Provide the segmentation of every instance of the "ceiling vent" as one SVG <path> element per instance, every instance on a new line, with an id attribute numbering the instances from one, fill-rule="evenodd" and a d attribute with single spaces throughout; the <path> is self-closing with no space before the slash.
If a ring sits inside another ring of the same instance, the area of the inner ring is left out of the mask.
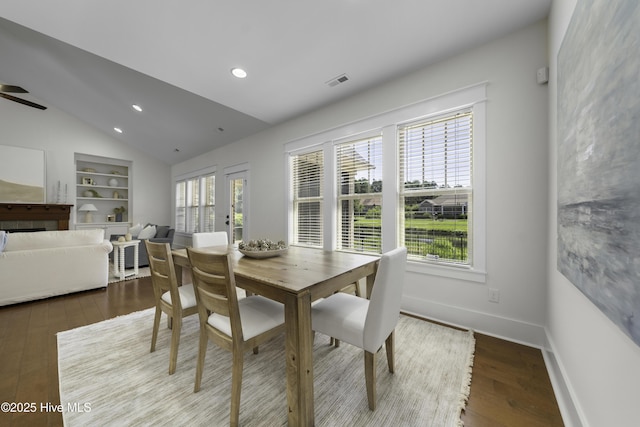
<path id="1" fill-rule="evenodd" d="M 326 83 L 329 87 L 333 87 L 337 85 L 345 82 L 349 80 L 349 78 L 346 74 L 342 74 L 326 82 Z"/>

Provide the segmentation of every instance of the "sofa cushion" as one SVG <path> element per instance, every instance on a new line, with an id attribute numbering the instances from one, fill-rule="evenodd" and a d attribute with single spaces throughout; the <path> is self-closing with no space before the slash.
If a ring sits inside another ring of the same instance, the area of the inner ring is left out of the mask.
<path id="1" fill-rule="evenodd" d="M 156 226 L 156 232 L 155 237 L 158 238 L 167 238 L 170 228 L 169 226 Z"/>
<path id="2" fill-rule="evenodd" d="M 155 237 L 156 233 L 156 227 L 152 225 L 147 225 L 138 235 L 138 239 L 142 240 L 151 238 Z"/>
<path id="3" fill-rule="evenodd" d="M 139 223 L 129 228 L 129 231 L 128 231 L 132 236 L 137 237 L 142 230 L 143 228 L 143 226 Z"/>
<path id="4" fill-rule="evenodd" d="M 17 233 L 12 233 L 8 236 L 5 251 L 11 251 L 54 248 L 78 246 L 99 244 L 103 242 L 104 238 L 104 229 L 87 229 L 85 230 L 68 230 L 48 231 Z"/>

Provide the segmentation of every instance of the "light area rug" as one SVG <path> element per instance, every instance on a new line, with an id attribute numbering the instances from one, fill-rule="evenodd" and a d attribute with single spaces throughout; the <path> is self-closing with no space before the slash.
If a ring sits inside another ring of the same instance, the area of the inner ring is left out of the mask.
<path id="1" fill-rule="evenodd" d="M 61 403 L 65 409 L 63 417 L 66 426 L 100 425 L 105 426 L 224 426 L 229 424 L 231 377 L 231 354 L 209 342 L 201 390 L 193 393 L 198 337 L 197 315 L 184 319 L 176 372 L 168 376 L 170 334 L 164 314 L 155 353 L 149 353 L 154 309 L 149 309 L 72 330 L 58 333 L 58 361 Z M 366 395 L 363 354 L 361 350 L 344 343 L 337 348 L 328 345 L 328 337 L 316 333 L 314 348 L 314 394 L 316 426 L 461 426 L 460 416 L 469 394 L 475 342 L 472 332 L 456 330 L 402 315 L 396 330 L 395 375 L 388 372 L 384 349 L 379 354 L 377 368 L 377 410 L 369 411 Z M 239 425 L 248 426 L 283 426 L 287 424 L 287 411 L 285 379 L 284 337 L 280 336 L 260 347 L 259 354 L 245 353 Z M 70 411 L 65 408 L 83 408 L 83 411 Z"/>
<path id="2" fill-rule="evenodd" d="M 150 277 L 151 275 L 149 267 L 140 267 L 138 275 L 132 275 L 128 276 L 121 280 L 120 277 L 115 275 L 113 267 L 113 264 L 109 263 L 109 278 L 108 283 L 113 283 L 141 278 L 146 277 Z M 134 269 L 127 269 L 126 271 L 132 273 Z"/>

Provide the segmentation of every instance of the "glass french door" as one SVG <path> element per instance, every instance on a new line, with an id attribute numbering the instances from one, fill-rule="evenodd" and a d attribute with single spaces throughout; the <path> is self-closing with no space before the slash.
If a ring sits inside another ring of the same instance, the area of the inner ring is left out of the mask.
<path id="1" fill-rule="evenodd" d="M 238 172 L 227 175 L 227 186 L 229 193 L 229 208 L 226 222 L 231 243 L 235 244 L 246 238 L 246 232 L 248 228 L 248 209 L 247 205 L 248 197 L 248 180 L 246 172 Z"/>

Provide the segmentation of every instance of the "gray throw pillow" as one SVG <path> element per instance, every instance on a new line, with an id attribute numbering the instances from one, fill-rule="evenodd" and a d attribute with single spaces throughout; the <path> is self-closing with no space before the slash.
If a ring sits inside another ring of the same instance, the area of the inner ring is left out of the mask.
<path id="1" fill-rule="evenodd" d="M 155 237 L 158 238 L 166 238 L 168 235 L 170 227 L 168 226 L 157 226 L 156 229 L 156 233 Z"/>

